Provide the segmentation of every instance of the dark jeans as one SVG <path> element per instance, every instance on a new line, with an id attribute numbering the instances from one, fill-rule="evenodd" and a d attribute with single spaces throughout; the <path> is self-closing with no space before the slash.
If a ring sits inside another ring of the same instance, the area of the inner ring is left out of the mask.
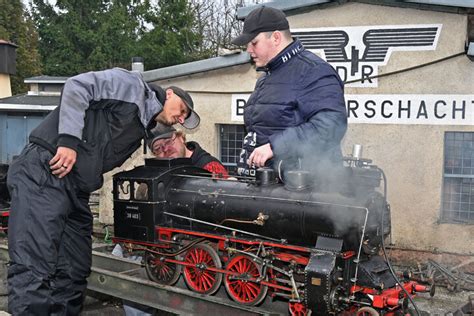
<path id="1" fill-rule="evenodd" d="M 9 220 L 9 235 L 8 233 L 10 264 L 8 270 L 9 312 L 15 315 L 78 315 L 81 311 L 84 295 L 91 266 L 91 248 L 92 217 L 88 204 L 89 194 L 75 192 L 71 174 L 60 180 L 52 174 L 48 164 L 53 155 L 38 145 L 29 144 L 12 164 L 9 169 L 7 182 L 11 197 L 11 212 Z"/>

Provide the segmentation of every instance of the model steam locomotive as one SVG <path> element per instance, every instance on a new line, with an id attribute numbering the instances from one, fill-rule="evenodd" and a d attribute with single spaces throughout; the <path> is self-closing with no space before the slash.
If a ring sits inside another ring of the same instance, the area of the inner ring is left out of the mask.
<path id="1" fill-rule="evenodd" d="M 245 178 L 237 180 L 221 179 L 191 165 L 189 159 L 178 159 L 147 159 L 144 166 L 116 174 L 113 181 L 115 242 L 123 243 L 133 250 L 145 250 L 145 268 L 150 279 L 161 284 L 172 285 L 182 276 L 190 290 L 211 296 L 224 284 L 229 297 L 240 304 L 257 305 L 268 296 L 288 301 L 290 313 L 294 315 L 352 315 L 405 315 L 408 301 L 407 295 L 430 291 L 429 287 L 405 279 L 399 283 L 379 253 L 383 240 L 390 231 L 390 210 L 384 195 L 379 190 L 383 173 L 368 160 L 351 157 L 337 175 L 335 185 L 320 184 L 308 172 L 300 171 L 286 172 L 284 182 L 279 181 L 273 170 L 264 168 L 258 170 L 256 179 Z"/>

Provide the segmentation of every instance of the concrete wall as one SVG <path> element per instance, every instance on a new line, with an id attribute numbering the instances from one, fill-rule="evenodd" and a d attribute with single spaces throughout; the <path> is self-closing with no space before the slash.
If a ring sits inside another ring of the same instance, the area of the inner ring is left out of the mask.
<path id="1" fill-rule="evenodd" d="M 5 74 L 1 73 L 0 76 L 0 98 L 2 98 L 12 96 L 11 85 L 10 78 L 9 74 Z"/>
<path id="2" fill-rule="evenodd" d="M 443 174 L 443 144 L 445 131 L 474 131 L 473 125 L 365 124 L 350 124 L 343 145 L 344 154 L 349 154 L 353 144 L 362 144 L 364 148 L 364 157 L 369 158 L 386 172 L 388 179 L 388 198 L 392 206 L 393 240 L 397 247 L 468 254 L 474 254 L 473 242 L 474 232 L 472 225 L 466 225 L 439 223 Z M 349 3 L 288 17 L 292 28 L 305 28 L 388 25 L 442 24 L 441 33 L 435 50 L 393 52 L 388 63 L 377 68 L 380 74 L 415 66 L 463 51 L 466 34 L 467 16 L 448 13 L 355 3 Z M 217 154 L 218 135 L 216 125 L 222 123 L 237 124 L 231 121 L 230 108 L 232 93 L 252 92 L 257 74 L 249 64 L 160 82 L 165 86 L 174 84 L 191 91 L 198 111 L 202 118 L 200 127 L 194 131 L 188 132 L 188 138 L 199 142 L 213 154 Z M 346 87 L 346 95 L 426 95 L 430 94 L 451 95 L 474 95 L 474 64 L 463 55 L 450 60 L 423 68 L 379 79 L 377 88 Z M 140 155 L 136 155 L 134 162 L 128 163 L 126 167 L 142 163 Z M 111 214 L 106 216 L 101 214 L 101 218 L 111 220 Z M 111 189 L 107 187 L 101 191 L 108 193 Z M 111 196 L 100 201 L 111 201 Z"/>

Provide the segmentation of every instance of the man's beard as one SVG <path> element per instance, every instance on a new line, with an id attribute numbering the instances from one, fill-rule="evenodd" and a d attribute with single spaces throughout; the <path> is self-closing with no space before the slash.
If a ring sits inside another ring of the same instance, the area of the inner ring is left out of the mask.
<path id="1" fill-rule="evenodd" d="M 159 115 L 158 118 L 158 122 L 164 125 L 171 126 L 175 124 L 175 122 L 167 119 L 165 116 L 166 115 Z"/>

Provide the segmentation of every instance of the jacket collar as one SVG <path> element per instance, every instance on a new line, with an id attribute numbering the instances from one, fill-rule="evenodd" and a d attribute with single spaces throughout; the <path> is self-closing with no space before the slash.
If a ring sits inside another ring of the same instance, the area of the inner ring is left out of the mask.
<path id="1" fill-rule="evenodd" d="M 293 57 L 301 53 L 304 49 L 303 44 L 297 39 L 296 39 L 291 43 L 276 56 L 269 62 L 268 62 L 266 66 L 260 67 L 257 68 L 257 71 L 263 71 L 270 72 L 275 69 L 279 67 L 283 64 L 287 62 Z"/>
<path id="2" fill-rule="evenodd" d="M 144 80 L 143 82 L 145 89 L 145 99 L 144 101 L 145 107 L 140 113 L 141 116 L 140 119 L 142 123 L 147 129 L 151 129 L 155 127 L 156 123 L 155 119 L 158 114 L 162 111 L 164 106 L 157 97 L 155 93 L 148 85 Z"/>

